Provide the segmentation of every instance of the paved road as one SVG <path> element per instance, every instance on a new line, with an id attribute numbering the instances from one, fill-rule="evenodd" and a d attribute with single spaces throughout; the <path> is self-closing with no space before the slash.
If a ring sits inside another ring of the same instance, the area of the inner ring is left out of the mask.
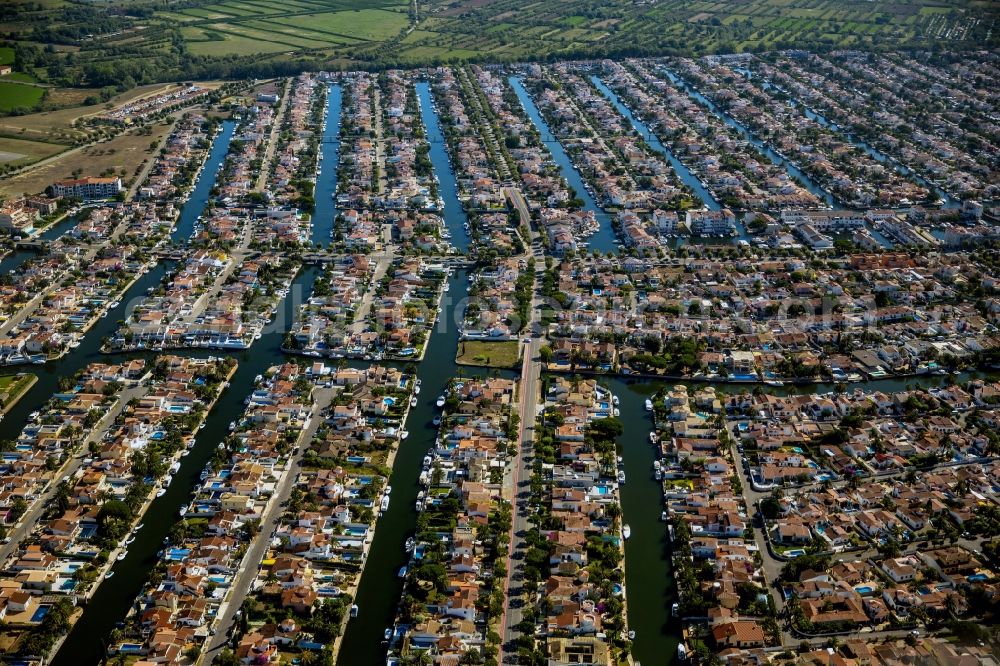
<path id="1" fill-rule="evenodd" d="M 288 498 L 294 486 L 294 481 L 298 474 L 298 467 L 311 439 L 322 422 L 321 413 L 330 403 L 337 391 L 331 389 L 319 388 L 314 390 L 314 401 L 312 415 L 306 428 L 300 433 L 297 452 L 290 457 L 284 473 L 279 482 L 262 515 L 260 531 L 249 547 L 243 561 L 243 566 L 233 582 L 227 597 L 220 606 L 214 628 L 215 634 L 209 637 L 205 650 L 198 660 L 197 664 L 209 664 L 228 642 L 227 636 L 241 606 L 258 574 L 261 563 L 269 548 L 280 517 L 284 510 L 283 504 Z"/>
<path id="2" fill-rule="evenodd" d="M 89 435 L 80 443 L 77 454 L 70 457 L 62 467 L 53 474 L 52 478 L 38 498 L 34 501 L 16 526 L 8 529 L 9 542 L 0 547 L 0 563 L 5 562 L 18 548 L 21 541 L 33 531 L 46 509 L 62 479 L 75 475 L 82 465 L 84 460 L 89 454 L 89 444 L 101 440 L 107 429 L 123 410 L 130 400 L 140 397 L 148 391 L 148 387 L 143 385 L 124 388 L 119 395 L 119 399 L 112 409 L 108 410 L 103 417 L 94 427 Z"/>
<path id="3" fill-rule="evenodd" d="M 271 171 L 271 163 L 281 126 L 283 117 L 288 104 L 291 81 L 291 79 L 286 79 L 283 90 L 279 107 L 275 114 L 274 121 L 262 161 L 262 167 L 255 186 L 254 190 L 261 193 L 265 188 L 266 183 Z"/>
<path id="4" fill-rule="evenodd" d="M 515 642 L 519 634 L 514 627 L 522 621 L 523 613 L 521 602 L 523 587 L 521 583 L 512 584 L 512 580 L 523 580 L 524 560 L 520 555 L 515 559 L 517 553 L 524 554 L 526 547 L 523 536 L 531 527 L 528 517 L 530 513 L 525 503 L 530 482 L 535 424 L 539 394 L 541 366 L 538 355 L 542 342 L 541 338 L 530 337 L 528 342 L 522 342 L 523 350 L 522 370 L 520 380 L 520 421 L 519 444 L 513 463 L 511 475 L 513 514 L 505 584 L 504 607 L 501 617 L 501 644 L 499 654 L 499 662 L 504 663 L 504 651 L 512 652 L 517 649 Z M 526 256 L 534 250 L 535 256 L 535 286 L 530 309 L 530 320 L 523 330 L 529 333 L 539 318 L 541 298 L 540 290 L 541 274 L 545 266 L 536 242 L 526 250 Z M 517 188 L 505 188 L 508 197 L 518 206 L 524 206 L 524 200 Z M 517 597 L 518 603 L 511 605 L 512 597 Z M 537 232 L 532 231 L 532 240 L 537 239 Z M 524 217 L 527 224 L 531 217 Z"/>
<path id="5" fill-rule="evenodd" d="M 175 129 L 178 121 L 188 109 L 186 108 L 174 119 L 164 136 L 160 139 L 159 144 L 145 162 L 140 173 L 136 175 L 131 186 L 129 188 L 125 197 L 125 201 L 128 202 L 132 200 L 140 187 L 146 180 L 151 169 L 157 163 L 159 155 L 159 151 L 164 147 Z"/>

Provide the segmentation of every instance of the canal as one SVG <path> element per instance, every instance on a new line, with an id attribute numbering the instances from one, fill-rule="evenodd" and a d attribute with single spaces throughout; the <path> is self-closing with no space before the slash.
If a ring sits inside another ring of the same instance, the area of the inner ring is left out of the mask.
<path id="1" fill-rule="evenodd" d="M 645 123 L 637 118 L 628 107 L 623 104 L 615 92 L 610 89 L 599 77 L 593 75 L 589 78 L 598 89 L 629 122 L 633 128 L 646 142 L 651 148 L 665 157 L 683 184 L 689 187 L 702 201 L 711 210 L 720 210 L 721 206 L 709 190 L 703 186 L 701 182 L 659 139 L 649 128 Z"/>
<path id="2" fill-rule="evenodd" d="M 230 144 L 238 122 L 234 120 L 227 120 L 222 122 L 222 129 L 213 141 L 209 154 L 199 174 L 194 187 L 189 197 L 181 209 L 180 215 L 171 236 L 172 241 L 183 243 L 188 240 L 192 234 L 198 217 L 202 215 L 217 179 L 218 174 L 228 153 Z"/>
<path id="3" fill-rule="evenodd" d="M 81 345 L 60 359 L 41 365 L 22 366 L 16 369 L 38 375 L 38 380 L 27 393 L 6 415 L 0 423 L 0 440 L 16 440 L 27 420 L 30 413 L 39 409 L 58 389 L 58 380 L 62 377 L 70 377 L 92 362 L 107 362 L 109 357 L 101 354 L 100 349 L 103 339 L 112 335 L 117 328 L 119 322 L 139 299 L 146 294 L 147 288 L 158 285 L 166 271 L 166 265 L 161 263 L 138 279 L 120 300 L 121 304 L 106 317 L 98 320 L 82 339 Z"/>
<path id="4" fill-rule="evenodd" d="M 783 167 L 789 177 L 796 179 L 811 193 L 827 205 L 832 207 L 838 203 L 835 197 L 789 160 L 785 159 L 743 125 L 734 119 L 710 100 L 667 69 L 659 69 L 675 86 L 679 87 L 691 97 L 710 111 L 728 126 L 736 130 L 738 134 L 755 147 L 758 153 L 764 156 L 775 165 Z"/>
<path id="5" fill-rule="evenodd" d="M 438 185 L 443 202 L 443 214 L 445 224 L 451 235 L 450 243 L 463 253 L 469 248 L 469 233 L 465 226 L 467 222 L 467 217 L 458 195 L 456 179 L 445 146 L 445 139 L 441 129 L 437 110 L 434 104 L 429 83 L 422 81 L 415 84 L 422 120 L 426 130 L 426 135 L 430 148 L 429 156 L 437 175 Z"/>
<path id="6" fill-rule="evenodd" d="M 423 459 L 436 440 L 438 428 L 431 422 L 438 411 L 435 402 L 458 371 L 455 359 L 459 338 L 459 325 L 463 318 L 466 270 L 457 270 L 449 278 L 449 290 L 441 301 L 442 312 L 429 338 L 425 357 L 418 367 L 421 390 L 416 407 L 410 409 L 406 424 L 409 437 L 400 443 L 389 481 L 392 491 L 389 509 L 378 519 L 372 544 L 366 559 L 355 600 L 359 610 L 359 617 L 349 621 L 340 650 L 338 663 L 344 666 L 374 666 L 385 663 L 386 646 L 382 642 L 384 629 L 393 625 L 404 582 L 395 574 L 409 559 L 404 547 L 406 539 L 413 534 L 416 518 L 415 501 L 420 488 L 418 483 Z"/>
<path id="7" fill-rule="evenodd" d="M 732 68 L 749 80 L 759 80 L 759 86 L 764 90 L 774 90 L 784 95 L 792 106 L 799 108 L 804 115 L 818 124 L 840 134 L 853 146 L 860 147 L 871 157 L 879 162 L 891 164 L 898 173 L 913 179 L 916 183 L 933 191 L 941 198 L 945 200 L 942 208 L 952 208 L 960 206 L 961 202 L 942 188 L 928 181 L 910 168 L 872 146 L 865 141 L 856 137 L 848 130 L 837 123 L 829 120 L 792 95 L 788 90 L 761 77 L 751 70 L 744 68 Z"/>
<path id="8" fill-rule="evenodd" d="M 617 248 L 615 244 L 616 238 L 612 225 L 611 218 L 598 204 L 586 186 L 580 174 L 571 161 L 560 142 L 554 137 L 518 76 L 508 76 L 508 81 L 515 92 L 522 106 L 529 118 L 541 135 L 542 141 L 549 151 L 561 174 L 575 193 L 584 203 L 584 210 L 593 211 L 599 223 L 599 230 L 588 239 L 588 247 L 603 252 L 615 252 Z"/>
<path id="9" fill-rule="evenodd" d="M 315 191 L 315 207 L 312 219 L 312 242 L 317 245 L 331 240 L 335 220 L 338 213 L 336 206 L 337 182 L 340 143 L 339 138 L 342 107 L 342 88 L 338 83 L 328 86 L 326 116 L 320 146 L 320 159 L 317 172 Z"/>
<path id="10" fill-rule="evenodd" d="M 4 275 L 14 271 L 33 256 L 40 256 L 40 252 L 32 249 L 15 249 L 0 261 L 0 275 Z M 68 215 L 61 220 L 52 224 L 37 235 L 37 239 L 48 241 L 55 240 L 77 225 L 79 219 L 79 215 Z"/>
<path id="11" fill-rule="evenodd" d="M 807 190 L 819 198 L 829 206 L 844 206 L 843 202 L 825 189 L 788 159 L 784 158 L 766 144 L 747 128 L 733 119 L 710 100 L 680 77 L 664 67 L 658 69 L 676 86 L 680 88 L 731 127 L 735 129 L 773 163 L 784 167 L 788 174 L 803 184 Z M 888 239 L 870 224 L 866 222 L 865 226 L 871 235 L 883 248 L 890 249 L 894 246 Z M 811 117 L 807 109 L 805 109 L 807 117 Z"/>
<path id="12" fill-rule="evenodd" d="M 135 535 L 135 541 L 129 546 L 127 558 L 113 565 L 114 579 L 101 584 L 52 662 L 54 666 L 73 666 L 99 663 L 105 653 L 109 634 L 128 613 L 158 560 L 158 552 L 163 546 L 163 541 L 179 518 L 178 509 L 189 502 L 193 492 L 200 483 L 200 473 L 212 456 L 217 446 L 229 433 L 228 424 L 239 417 L 245 409 L 244 401 L 254 383 L 254 378 L 271 366 L 285 361 L 280 346 L 298 307 L 311 293 L 319 268 L 307 266 L 293 281 L 288 295 L 280 305 L 274 319 L 251 349 L 231 354 L 216 351 L 181 354 L 200 357 L 215 356 L 233 356 L 240 365 L 231 380 L 232 388 L 226 389 L 206 418 L 205 427 L 196 434 L 197 443 L 188 456 L 181 458 L 181 466 L 163 497 L 155 498 L 140 521 L 143 526 Z M 118 355 L 87 359 L 109 362 L 122 358 Z M 147 352 L 144 356 L 149 359 L 155 355 Z"/>
<path id="13" fill-rule="evenodd" d="M 645 411 L 644 403 L 656 388 L 652 383 L 628 383 L 618 379 L 601 380 L 619 399 L 620 420 L 625 424 L 624 432 L 618 439 L 626 476 L 626 483 L 619 489 L 623 520 L 631 529 L 631 536 L 625 543 L 626 602 L 628 628 L 637 632 L 632 647 L 632 655 L 637 662 L 665 666 L 674 662 L 681 633 L 680 623 L 671 617 L 670 608 L 676 597 L 671 558 L 672 551 L 666 524 L 659 519 L 664 506 L 662 486 L 653 476 L 653 463 L 657 455 L 647 436 L 653 427 L 651 412 Z"/>

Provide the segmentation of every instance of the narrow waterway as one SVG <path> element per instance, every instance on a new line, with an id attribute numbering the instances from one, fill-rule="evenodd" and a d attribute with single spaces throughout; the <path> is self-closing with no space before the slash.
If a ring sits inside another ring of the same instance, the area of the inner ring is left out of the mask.
<path id="1" fill-rule="evenodd" d="M 438 429 L 431 421 L 439 411 L 435 402 L 458 371 L 455 358 L 459 337 L 459 326 L 464 309 L 466 270 L 456 270 L 448 280 L 450 287 L 442 302 L 442 312 L 429 338 L 425 357 L 418 367 L 417 374 L 421 382 L 421 390 L 416 407 L 410 409 L 406 424 L 409 437 L 400 443 L 389 482 L 392 487 L 389 509 L 378 519 L 372 544 L 367 557 L 355 600 L 359 608 L 359 616 L 349 621 L 340 650 L 338 663 L 344 666 L 372 666 L 384 663 L 387 647 L 381 642 L 385 628 L 392 626 L 402 591 L 403 581 L 397 577 L 397 570 L 408 562 L 404 541 L 413 534 L 416 517 L 415 503 L 420 487 L 418 482 L 424 456 L 436 440 Z"/>
<path id="2" fill-rule="evenodd" d="M 14 271 L 33 256 L 39 256 L 41 252 L 31 249 L 15 249 L 0 261 L 0 276 Z M 38 235 L 36 239 L 47 241 L 55 240 L 78 224 L 79 215 L 67 216 L 58 222 L 52 224 Z"/>
<path id="3" fill-rule="evenodd" d="M 605 252 L 614 252 L 616 236 L 612 227 L 611 216 L 604 211 L 588 190 L 580 174 L 569 158 L 561 143 L 555 138 L 518 76 L 509 76 L 508 81 L 515 92 L 523 108 L 540 134 L 543 142 L 549 150 L 555 164 L 559 167 L 561 174 L 575 193 L 584 203 L 584 210 L 593 211 L 599 223 L 599 230 L 589 238 L 587 244 L 589 248 Z"/>
<path id="4" fill-rule="evenodd" d="M 757 137 L 745 127 L 733 119 L 710 100 L 683 79 L 664 67 L 658 69 L 673 83 L 737 131 L 775 164 L 783 166 L 788 174 L 797 179 L 812 193 L 818 197 L 829 206 L 844 206 L 842 201 L 823 188 L 814 180 L 790 161 L 784 158 Z M 866 227 L 872 236 L 884 248 L 889 249 L 894 246 L 887 238 L 867 222 Z M 806 112 L 807 117 L 811 117 L 808 110 L 803 107 Z M 869 149 L 866 143 L 864 148 Z M 820 124 L 826 123 L 824 119 Z M 852 145 L 857 145 L 851 140 Z"/>
<path id="5" fill-rule="evenodd" d="M 944 199 L 943 208 L 952 208 L 960 206 L 961 202 L 943 189 L 924 178 L 911 169 L 894 158 L 890 157 L 872 146 L 835 122 L 829 120 L 792 95 L 789 91 L 780 86 L 760 77 L 753 71 L 743 68 L 733 68 L 749 80 L 759 79 L 761 88 L 765 90 L 774 90 L 784 95 L 793 106 L 800 109 L 805 116 L 822 126 L 840 134 L 853 146 L 861 147 L 871 158 L 883 163 L 891 164 L 898 173 L 911 178 L 920 185 L 934 191 L 938 197 Z"/>
<path id="6" fill-rule="evenodd" d="M 188 240 L 192 234 L 196 220 L 204 211 L 226 156 L 237 125 L 236 120 L 227 120 L 222 122 L 222 129 L 213 141 L 209 154 L 188 199 L 183 206 L 171 237 L 173 241 L 182 243 Z"/>
<path id="7" fill-rule="evenodd" d="M 443 201 L 443 215 L 445 224 L 451 235 L 450 243 L 459 250 L 465 252 L 469 246 L 469 232 L 465 227 L 467 220 L 464 208 L 458 197 L 457 184 L 445 145 L 445 139 L 441 129 L 437 110 L 434 104 L 429 83 L 421 81 L 415 84 L 422 119 L 430 147 L 429 155 L 438 181 L 439 193 Z"/>
<path id="8" fill-rule="evenodd" d="M 38 235 L 38 238 L 42 240 L 51 241 L 60 237 L 65 233 L 76 226 L 79 220 L 78 215 L 67 215 L 65 218 L 51 225 Z"/>
<path id="9" fill-rule="evenodd" d="M 623 521 L 631 527 L 631 537 L 625 543 L 626 598 L 628 628 L 637 632 L 632 647 L 632 655 L 637 662 L 665 666 L 674 662 L 681 633 L 680 623 L 671 617 L 670 608 L 676 597 L 671 558 L 672 551 L 665 522 L 659 519 L 664 506 L 662 484 L 653 478 L 653 461 L 657 459 L 655 447 L 648 441 L 648 434 L 653 428 L 651 413 L 645 411 L 644 404 L 652 391 L 652 384 L 628 384 L 618 379 L 602 381 L 619 399 L 620 418 L 625 425 L 625 431 L 618 440 L 626 476 L 626 483 L 620 487 Z"/>
<path id="10" fill-rule="evenodd" d="M 777 166 L 783 167 L 787 174 L 800 182 L 810 192 L 830 207 L 837 205 L 837 199 L 818 184 L 809 176 L 790 161 L 780 155 L 743 125 L 734 119 L 710 100 L 667 69 L 660 69 L 676 86 L 683 89 L 688 95 L 707 108 L 718 118 L 730 127 L 734 129 L 760 153 Z"/>
<path id="11" fill-rule="evenodd" d="M 682 182 L 690 188 L 710 210 L 720 210 L 721 206 L 709 190 L 703 186 L 701 182 L 659 139 L 644 122 L 637 118 L 632 112 L 620 99 L 616 93 L 612 90 L 595 74 L 589 78 L 598 89 L 629 122 L 634 130 L 641 136 L 652 149 L 666 157 L 671 166 Z"/>
<path id="12" fill-rule="evenodd" d="M 341 113 L 342 109 L 342 88 L 338 83 L 328 86 L 326 117 L 319 150 L 320 154 L 314 197 L 315 207 L 312 219 L 312 242 L 318 244 L 327 243 L 331 240 L 335 219 L 338 213 L 336 206 L 337 180 L 337 172 L 339 161 Z"/>
<path id="13" fill-rule="evenodd" d="M 98 320 L 84 336 L 79 346 L 60 359 L 41 365 L 25 365 L 17 367 L 16 371 L 28 372 L 38 376 L 38 380 L 27 393 L 10 411 L 0 423 L 0 439 L 17 439 L 30 413 L 40 408 L 58 389 L 58 380 L 62 377 L 70 377 L 92 362 L 107 362 L 109 357 L 101 354 L 100 349 L 103 339 L 112 335 L 118 326 L 118 322 L 125 318 L 139 298 L 145 295 L 147 288 L 157 285 L 166 271 L 166 266 L 161 263 L 138 279 L 120 300 L 121 304 L 106 317 Z"/>
<path id="14" fill-rule="evenodd" d="M 205 427 L 196 434 L 197 443 L 188 456 L 181 458 L 181 466 L 164 496 L 154 499 L 141 521 L 142 526 L 128 550 L 128 556 L 113 566 L 114 577 L 100 586 L 52 662 L 56 666 L 73 666 L 99 663 L 107 648 L 108 635 L 128 613 L 158 560 L 157 554 L 170 530 L 179 519 L 178 509 L 190 501 L 193 492 L 200 483 L 200 473 L 212 456 L 216 447 L 228 434 L 228 424 L 243 413 L 245 400 L 253 385 L 254 377 L 273 365 L 283 362 L 281 343 L 298 307 L 311 292 L 319 269 L 307 266 L 293 281 L 289 294 L 279 307 L 274 321 L 266 327 L 262 336 L 250 349 L 233 354 L 214 351 L 203 351 L 189 354 L 196 357 L 231 356 L 240 364 L 231 381 L 231 387 L 225 390 L 205 420 Z M 122 358 L 118 356 L 106 356 L 101 360 L 108 361 Z M 151 358 L 154 354 L 146 353 L 144 357 Z"/>

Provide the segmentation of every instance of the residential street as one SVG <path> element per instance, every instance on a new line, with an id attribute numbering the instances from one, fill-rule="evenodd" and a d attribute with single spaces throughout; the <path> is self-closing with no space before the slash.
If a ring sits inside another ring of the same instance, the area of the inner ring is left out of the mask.
<path id="1" fill-rule="evenodd" d="M 283 505 L 291 493 L 301 460 L 314 434 L 323 421 L 320 414 L 330 403 L 337 391 L 318 387 L 313 394 L 313 410 L 307 426 L 302 431 L 297 441 L 297 450 L 289 459 L 284 472 L 262 515 L 260 531 L 249 546 L 243 560 L 244 566 L 234 580 L 227 597 L 220 607 L 218 617 L 213 628 L 214 633 L 206 643 L 206 648 L 198 660 L 197 664 L 210 664 L 215 655 L 226 645 L 229 630 L 258 573 L 260 565 L 269 546 L 279 517 L 284 510 Z"/>

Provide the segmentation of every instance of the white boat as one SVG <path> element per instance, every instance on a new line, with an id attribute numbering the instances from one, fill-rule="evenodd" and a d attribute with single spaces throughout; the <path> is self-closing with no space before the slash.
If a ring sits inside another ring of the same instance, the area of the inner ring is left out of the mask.
<path id="1" fill-rule="evenodd" d="M 162 484 L 163 489 L 164 488 L 168 488 L 171 483 L 173 478 L 170 474 L 164 477 Z"/>
<path id="2" fill-rule="evenodd" d="M 437 399 L 436 404 L 436 406 L 440 408 L 444 406 L 446 401 L 446 396 L 442 395 Z"/>
<path id="3" fill-rule="evenodd" d="M 186 506 L 182 506 L 179 510 L 179 514 L 181 517 L 185 516 L 188 510 L 187 504 Z"/>
<path id="4" fill-rule="evenodd" d="M 629 640 L 634 640 L 636 635 L 636 634 L 635 630 L 629 630 L 627 634 Z"/>
<path id="5" fill-rule="evenodd" d="M 410 398 L 410 406 L 412 407 L 416 407 L 418 402 L 416 396 L 414 396 Z"/>
<path id="6" fill-rule="evenodd" d="M 414 537 L 409 537 L 405 543 L 405 548 L 406 552 L 411 552 L 414 550 L 416 543 Z"/>
<path id="7" fill-rule="evenodd" d="M 415 503 L 415 509 L 418 513 L 423 511 L 424 505 L 422 501 L 418 499 Z"/>
<path id="8" fill-rule="evenodd" d="M 623 470 L 619 470 L 617 475 L 617 479 L 619 484 L 624 485 L 626 480 L 625 473 Z"/>
<path id="9" fill-rule="evenodd" d="M 388 495 L 382 497 L 380 504 L 380 511 L 385 512 L 388 508 L 390 503 L 390 499 Z"/>
<path id="10" fill-rule="evenodd" d="M 654 430 L 649 433 L 649 438 L 650 442 L 654 444 L 658 443 L 659 438 L 657 434 Z"/>
<path id="11" fill-rule="evenodd" d="M 616 394 L 612 396 L 612 401 L 613 405 L 617 405 L 616 406 L 620 404 L 619 398 Z"/>
<path id="12" fill-rule="evenodd" d="M 407 430 L 401 430 L 399 434 L 400 439 L 403 440 L 407 439 L 407 438 L 409 434 Z"/>
<path id="13" fill-rule="evenodd" d="M 123 550 L 116 558 L 117 561 L 122 561 L 126 558 L 128 554 L 127 550 Z"/>
<path id="14" fill-rule="evenodd" d="M 234 431 L 235 430 L 237 425 L 235 421 L 231 421 L 228 427 L 228 428 L 230 431 Z"/>
<path id="15" fill-rule="evenodd" d="M 387 485 L 384 490 L 384 494 L 389 495 L 391 495 L 392 491 L 392 487 L 391 485 Z"/>
<path id="16" fill-rule="evenodd" d="M 350 618 L 354 618 L 358 617 L 359 612 L 359 608 L 357 604 L 353 604 L 350 609 Z"/>
<path id="17" fill-rule="evenodd" d="M 433 425 L 435 425 L 436 426 L 440 424 L 442 419 L 440 415 L 436 415 L 432 421 Z"/>
<path id="18" fill-rule="evenodd" d="M 666 522 L 667 518 L 667 513 L 666 511 L 662 511 L 660 517 L 661 521 Z"/>
<path id="19" fill-rule="evenodd" d="M 113 309 L 119 307 L 121 303 L 120 301 L 114 301 L 110 304 L 110 308 Z"/>
<path id="20" fill-rule="evenodd" d="M 653 404 L 652 400 L 646 398 L 645 403 L 645 407 L 646 411 L 652 411 L 653 409 Z"/>
<path id="21" fill-rule="evenodd" d="M 413 391 L 414 395 L 419 395 L 421 388 L 419 384 L 418 384 L 414 386 Z"/>
<path id="22" fill-rule="evenodd" d="M 131 545 L 135 540 L 135 536 L 130 536 L 125 542 L 125 546 Z"/>
<path id="23" fill-rule="evenodd" d="M 677 646 L 677 657 L 678 661 L 686 661 L 687 657 L 687 653 L 685 645 L 682 643 Z"/>
<path id="24" fill-rule="evenodd" d="M 113 571 L 109 571 L 104 577 L 105 580 L 112 578 L 114 576 L 114 572 Z"/>
<path id="25" fill-rule="evenodd" d="M 622 530 L 622 534 L 624 539 L 629 539 L 631 535 L 631 530 L 629 525 L 628 524 L 624 524 Z"/>
<path id="26" fill-rule="evenodd" d="M 159 498 L 165 495 L 167 491 L 166 492 L 166 488 L 161 488 L 155 493 L 156 498 Z"/>
<path id="27" fill-rule="evenodd" d="M 382 642 L 388 642 L 392 634 L 392 632 L 391 628 L 386 628 L 384 631 L 384 641 Z"/>
<path id="28" fill-rule="evenodd" d="M 674 617 L 678 617 L 679 615 L 679 604 L 676 602 L 674 602 L 671 607 L 671 616 Z"/>

